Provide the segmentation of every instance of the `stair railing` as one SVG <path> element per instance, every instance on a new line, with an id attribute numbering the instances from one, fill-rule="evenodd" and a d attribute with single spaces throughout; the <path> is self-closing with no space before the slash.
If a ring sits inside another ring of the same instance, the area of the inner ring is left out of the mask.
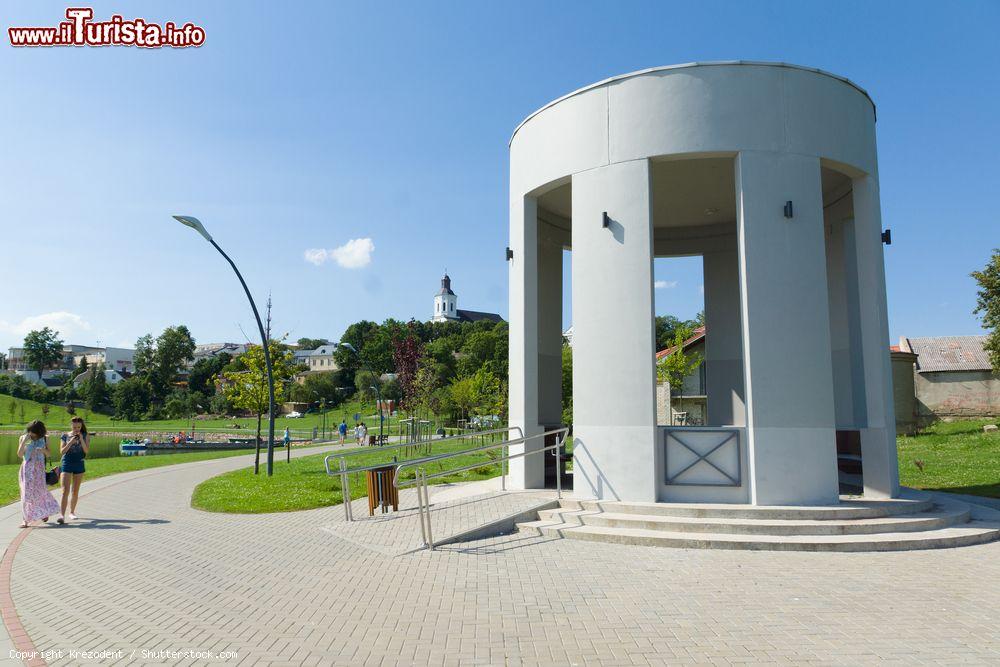
<path id="1" fill-rule="evenodd" d="M 495 460 L 501 462 L 501 472 L 503 476 L 503 464 L 511 460 L 552 451 L 557 458 L 556 469 L 557 499 L 562 499 L 562 471 L 559 465 L 569 428 L 564 427 L 513 440 L 456 452 L 449 452 L 401 463 L 396 466 L 393 482 L 397 489 L 415 486 L 417 491 L 418 509 L 420 516 L 422 538 L 427 549 L 434 550 L 435 546 L 432 534 L 428 480 L 442 477 L 472 469 L 482 467 L 482 462 L 427 474 L 425 468 L 426 464 L 464 455 L 478 453 L 500 448 L 504 448 L 556 434 L 557 442 L 537 449 L 521 451 L 512 454 L 506 449 L 501 457 Z M 410 480 L 400 480 L 400 472 L 406 468 L 414 468 L 414 477 Z"/>
<path id="2" fill-rule="evenodd" d="M 340 476 L 341 480 L 343 501 L 346 521 L 353 521 L 349 483 L 349 475 L 372 470 L 385 468 L 394 462 L 391 462 L 349 469 L 346 464 L 346 459 L 354 456 L 384 452 L 417 445 L 435 444 L 468 438 L 469 434 L 464 434 L 432 440 L 413 441 L 381 446 L 374 450 L 370 448 L 363 448 L 342 453 L 329 454 L 324 459 L 324 465 L 327 476 Z M 476 435 L 491 435 L 500 434 L 509 435 L 510 431 L 516 431 L 523 440 L 523 430 L 518 426 L 511 426 L 476 433 Z M 446 455 L 437 455 L 414 460 L 423 461 L 435 460 Z M 510 443 L 510 441 L 502 441 L 486 448 L 502 447 Z M 506 489 L 504 466 L 501 462 L 502 487 Z M 336 470 L 331 469 L 331 460 L 338 460 L 339 464 Z"/>

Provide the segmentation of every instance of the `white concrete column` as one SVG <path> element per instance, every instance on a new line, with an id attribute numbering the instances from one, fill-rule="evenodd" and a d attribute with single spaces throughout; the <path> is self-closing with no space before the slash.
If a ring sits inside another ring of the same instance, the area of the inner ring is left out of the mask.
<path id="1" fill-rule="evenodd" d="M 563 251 L 561 246 L 544 238 L 539 240 L 538 255 L 538 333 L 539 367 L 538 390 L 539 394 L 538 421 L 541 427 L 559 427 L 562 422 L 562 396 L 562 269 Z"/>
<path id="2" fill-rule="evenodd" d="M 861 430 L 862 460 L 865 496 L 873 497 L 896 497 L 899 492 L 891 361 L 889 349 L 888 325 L 879 190 L 877 176 L 869 175 L 853 179 L 854 222 L 855 242 L 858 275 L 861 346 L 863 357 L 867 420 L 867 427 Z"/>
<path id="3" fill-rule="evenodd" d="M 743 373 L 742 332 L 740 313 L 739 265 L 737 249 L 704 253 L 703 258 L 704 292 L 706 329 L 705 360 L 707 399 L 707 426 L 733 425 L 744 426 L 746 422 Z"/>
<path id="4" fill-rule="evenodd" d="M 509 264 L 509 423 L 522 429 L 525 436 L 539 434 L 539 324 L 538 319 L 539 303 L 538 241 L 537 201 L 531 197 L 512 195 L 510 214 L 510 242 L 513 256 Z M 538 488 L 544 485 L 544 474 L 541 462 L 514 459 L 510 463 L 508 483 L 512 489 Z M 521 446 L 511 446 L 511 453 L 522 451 Z M 541 458 L 538 454 L 531 459 Z"/>
<path id="5" fill-rule="evenodd" d="M 843 219 L 827 210 L 826 215 L 827 236 L 826 249 L 831 328 L 831 356 L 833 364 L 836 425 L 838 429 L 853 430 L 862 428 L 866 421 L 865 383 L 859 317 L 859 290 L 856 260 L 854 224 L 852 218 Z M 849 214 L 849 209 L 842 213 Z"/>
<path id="6" fill-rule="evenodd" d="M 736 162 L 736 184 L 744 371 L 752 503 L 760 505 L 837 504 L 839 493 L 834 421 L 834 404 L 820 166 L 818 158 L 792 154 L 749 151 L 740 153 Z M 784 217 L 785 202 L 791 200 L 794 217 Z"/>
<path id="7" fill-rule="evenodd" d="M 574 411 L 574 492 L 577 497 L 646 501 L 656 501 L 657 475 L 661 473 L 656 435 L 650 172 L 647 159 L 612 164 L 573 175 L 572 185 L 573 311 L 574 335 L 573 366 Z M 607 212 L 609 227 L 602 227 L 603 213 Z"/>

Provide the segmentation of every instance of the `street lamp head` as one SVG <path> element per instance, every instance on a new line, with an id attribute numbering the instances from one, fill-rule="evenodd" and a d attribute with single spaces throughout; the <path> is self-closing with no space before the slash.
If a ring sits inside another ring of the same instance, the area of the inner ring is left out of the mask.
<path id="1" fill-rule="evenodd" d="M 190 216 L 174 215 L 173 218 L 185 225 L 193 229 L 203 236 L 207 241 L 211 242 L 212 238 L 207 231 L 202 223 L 197 218 Z"/>
<path id="2" fill-rule="evenodd" d="M 339 342 L 334 344 L 337 347 L 342 347 L 348 350 L 353 353 L 357 353 L 356 349 L 351 343 L 345 342 Z"/>

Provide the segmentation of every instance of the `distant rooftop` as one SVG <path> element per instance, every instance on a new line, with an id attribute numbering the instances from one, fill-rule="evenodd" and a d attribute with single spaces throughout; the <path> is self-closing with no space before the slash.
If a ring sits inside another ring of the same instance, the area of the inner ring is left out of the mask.
<path id="1" fill-rule="evenodd" d="M 913 353 L 918 355 L 917 363 L 917 372 L 964 371 L 976 371 L 991 370 L 990 360 L 983 346 L 987 336 L 944 336 L 942 337 L 910 338 L 903 339 Z"/>
<path id="2" fill-rule="evenodd" d="M 460 309 L 455 312 L 459 320 L 466 322 L 489 321 L 498 323 L 504 321 L 500 314 Z"/>

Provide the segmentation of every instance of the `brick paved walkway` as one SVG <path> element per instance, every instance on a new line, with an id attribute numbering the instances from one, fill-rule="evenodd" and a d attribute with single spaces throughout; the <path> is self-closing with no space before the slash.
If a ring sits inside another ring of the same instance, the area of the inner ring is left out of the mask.
<path id="1" fill-rule="evenodd" d="M 207 514 L 188 506 L 193 485 L 238 463 L 233 458 L 111 478 L 80 501 L 81 516 L 98 519 L 63 528 L 34 529 L 20 546 L 13 564 L 13 599 L 26 631 L 39 650 L 124 650 L 121 664 L 193 664 L 207 661 L 179 658 L 142 660 L 144 650 L 237 652 L 230 664 L 346 665 L 485 664 L 631 664 L 768 662 L 841 664 L 894 663 L 998 664 L 1000 654 L 1000 543 L 950 550 L 875 554 L 838 554 L 672 550 L 511 535 L 398 556 L 397 545 L 378 536 L 390 521 L 370 521 L 371 544 L 360 544 L 361 524 L 343 527 L 341 507 L 286 514 L 243 516 Z M 78 664 L 67 655 L 51 664 Z"/>

